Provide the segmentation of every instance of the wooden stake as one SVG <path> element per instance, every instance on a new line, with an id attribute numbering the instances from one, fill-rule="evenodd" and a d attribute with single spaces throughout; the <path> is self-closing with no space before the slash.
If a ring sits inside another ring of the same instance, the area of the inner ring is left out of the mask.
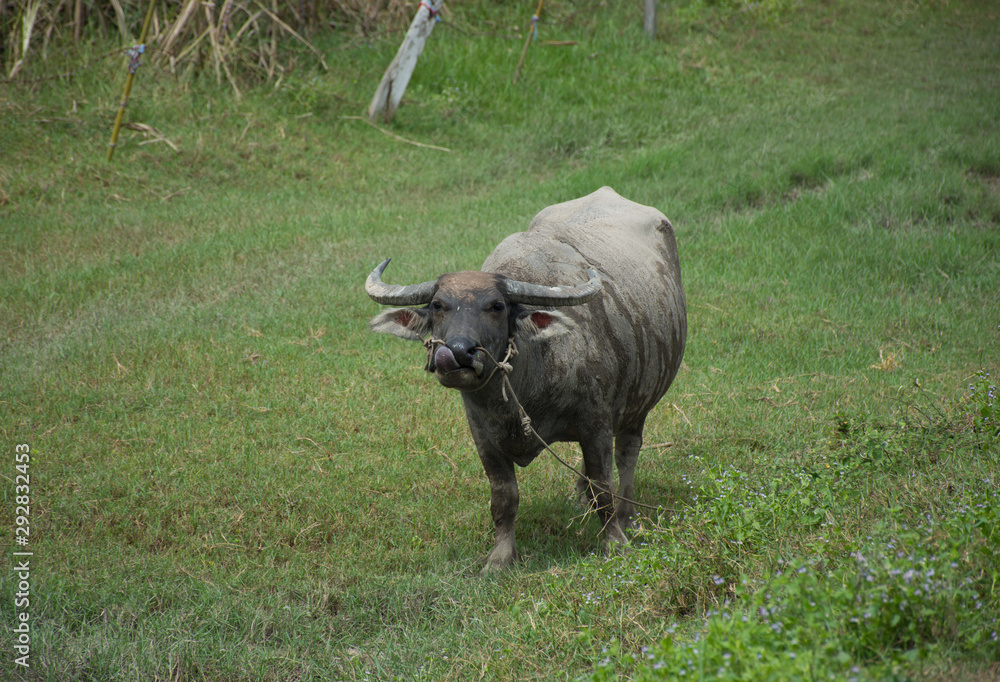
<path id="1" fill-rule="evenodd" d="M 122 98 L 114 126 L 107 156 L 107 160 L 109 163 L 112 159 L 130 94 L 134 78 L 136 68 L 131 67 L 127 76 Z M 144 22 L 139 39 L 140 46 L 144 49 L 144 45 L 150 26 L 154 9 L 156 4 L 156 0 L 151 0 Z"/>
<path id="2" fill-rule="evenodd" d="M 386 123 L 390 121 L 398 107 L 416 65 L 417 60 L 433 28 L 444 0 L 422 0 L 415 17 L 394 59 L 386 71 L 368 108 L 367 115 L 370 120 L 374 120 L 381 114 Z"/>
<path id="3" fill-rule="evenodd" d="M 657 5 L 656 0 L 644 0 L 644 31 L 648 38 L 655 40 L 657 16 Z"/>
<path id="4" fill-rule="evenodd" d="M 531 26 L 528 32 L 519 62 L 516 69 L 513 79 L 513 83 L 517 83 L 524 63 L 529 46 L 536 33 L 537 26 L 543 6 L 544 0 L 539 0 L 536 11 L 531 20 Z"/>

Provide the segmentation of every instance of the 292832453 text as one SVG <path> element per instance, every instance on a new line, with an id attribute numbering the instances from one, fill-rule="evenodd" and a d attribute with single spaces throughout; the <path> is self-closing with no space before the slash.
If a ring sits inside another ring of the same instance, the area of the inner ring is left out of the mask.
<path id="1" fill-rule="evenodd" d="M 21 443 L 14 447 L 14 478 L 15 526 L 14 530 L 15 546 L 12 569 L 15 588 L 14 594 L 15 622 L 11 629 L 13 640 L 14 662 L 18 667 L 30 668 L 31 640 L 31 561 L 34 554 L 28 550 L 31 533 L 30 509 L 31 505 L 31 483 L 30 476 L 31 450 L 29 444 Z"/>

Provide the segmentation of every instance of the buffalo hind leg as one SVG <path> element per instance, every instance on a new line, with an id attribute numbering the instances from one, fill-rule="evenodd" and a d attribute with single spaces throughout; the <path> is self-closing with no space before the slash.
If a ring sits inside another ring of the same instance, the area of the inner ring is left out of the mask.
<path id="1" fill-rule="evenodd" d="M 576 485 L 577 495 L 579 502 L 586 509 L 591 505 L 593 496 L 591 491 L 591 487 L 585 460 L 580 465 L 582 475 L 577 478 Z"/>
<path id="2" fill-rule="evenodd" d="M 618 495 L 616 501 L 615 516 L 619 526 L 623 531 L 632 527 L 632 520 L 634 516 L 634 480 L 635 470 L 642 442 L 642 425 L 638 430 L 624 431 L 617 436 L 615 443 L 615 459 L 619 476 Z"/>
<path id="3" fill-rule="evenodd" d="M 584 463 L 584 471 L 587 477 L 585 490 L 601 524 L 605 551 L 627 544 L 627 539 L 619 526 L 615 513 L 612 477 L 613 437 L 608 429 L 597 433 L 592 438 L 580 439 Z"/>
<path id="4" fill-rule="evenodd" d="M 495 542 L 493 548 L 487 557 L 483 573 L 495 570 L 508 567 L 518 560 L 519 556 L 517 551 L 514 525 L 519 503 L 519 492 L 513 463 L 502 456 L 496 457 L 485 456 L 480 452 L 481 460 L 490 483 L 491 491 L 490 509 L 495 528 Z"/>

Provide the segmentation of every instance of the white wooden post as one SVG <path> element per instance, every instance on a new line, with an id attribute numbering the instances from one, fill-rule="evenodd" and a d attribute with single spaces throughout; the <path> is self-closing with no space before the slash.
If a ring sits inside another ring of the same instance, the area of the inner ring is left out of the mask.
<path id="1" fill-rule="evenodd" d="M 655 38 L 656 26 L 657 4 L 656 0 L 644 0 L 644 30 L 648 38 L 652 39 Z"/>
<path id="2" fill-rule="evenodd" d="M 381 114 L 386 122 L 391 120 L 399 104 L 414 70 L 418 59 L 439 15 L 444 0 L 421 0 L 417 13 L 394 59 L 387 69 L 369 106 L 367 114 L 368 118 L 373 121 Z"/>

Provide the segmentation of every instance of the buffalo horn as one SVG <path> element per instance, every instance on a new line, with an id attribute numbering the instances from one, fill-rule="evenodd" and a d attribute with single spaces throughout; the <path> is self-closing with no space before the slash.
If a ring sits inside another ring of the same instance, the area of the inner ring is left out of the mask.
<path id="1" fill-rule="evenodd" d="M 430 281 L 415 285 L 391 285 L 381 282 L 381 275 L 392 258 L 387 258 L 371 272 L 366 281 L 365 288 L 368 295 L 379 304 L 388 305 L 420 305 L 429 303 L 433 295 L 436 282 Z"/>
<path id="2" fill-rule="evenodd" d="M 532 305 L 555 306 L 563 306 L 578 305 L 588 301 L 601 292 L 602 286 L 600 278 L 594 269 L 588 268 L 589 281 L 581 285 L 569 287 L 557 286 L 553 287 L 512 280 L 507 280 L 507 297 L 510 302 Z"/>

